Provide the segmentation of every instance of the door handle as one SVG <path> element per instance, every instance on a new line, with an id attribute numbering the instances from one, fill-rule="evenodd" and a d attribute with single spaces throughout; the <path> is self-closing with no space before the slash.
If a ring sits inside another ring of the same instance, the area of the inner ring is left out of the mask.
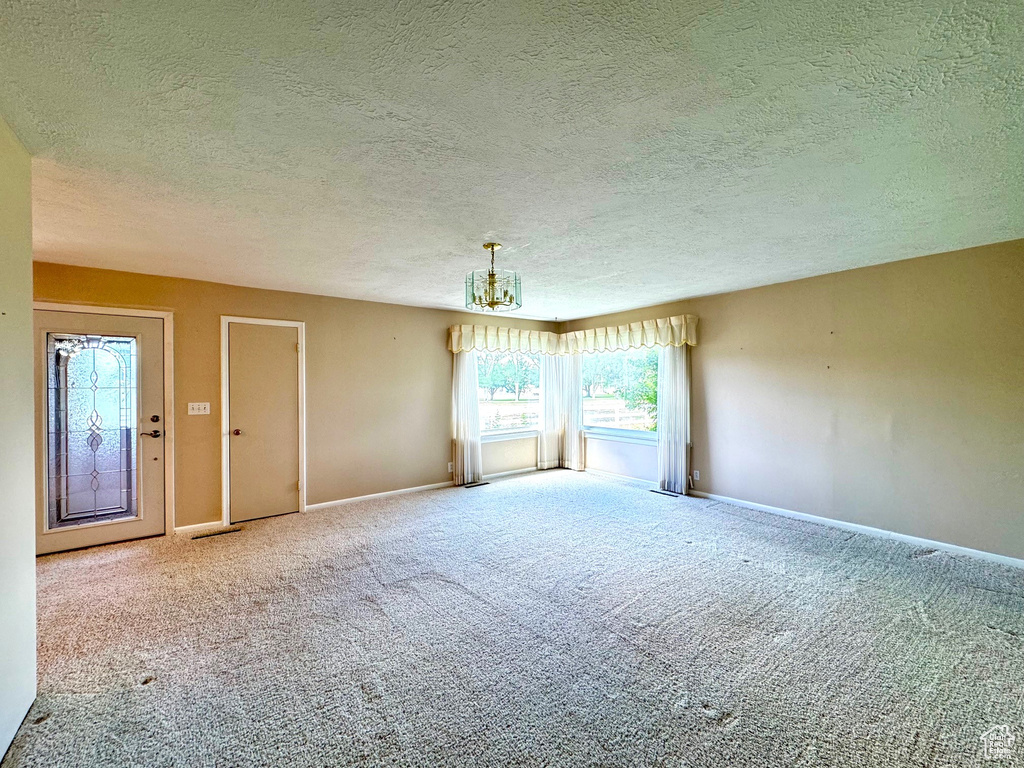
<path id="1" fill-rule="evenodd" d="M 238 436 L 242 435 L 242 431 L 239 429 L 235 429 L 231 432 L 234 436 Z"/>
<path id="2" fill-rule="evenodd" d="M 146 436 L 157 438 L 162 436 L 161 430 L 156 429 L 150 432 L 142 432 L 139 434 Z"/>

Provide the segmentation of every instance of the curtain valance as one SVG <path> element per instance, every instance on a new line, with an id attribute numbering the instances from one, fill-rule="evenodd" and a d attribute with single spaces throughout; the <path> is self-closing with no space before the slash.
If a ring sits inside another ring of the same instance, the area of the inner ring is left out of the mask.
<path id="1" fill-rule="evenodd" d="M 482 325 L 455 325 L 450 327 L 449 349 L 453 352 L 480 351 L 517 351 L 546 354 L 559 354 L 559 335 L 551 332 Z"/>
<path id="2" fill-rule="evenodd" d="M 697 315 L 681 315 L 620 325 L 582 330 L 559 334 L 543 331 L 534 331 L 496 326 L 474 325 L 455 325 L 450 328 L 449 348 L 452 352 L 481 351 L 518 351 L 534 353 L 562 355 L 622 350 L 646 347 L 696 345 L 696 330 L 698 319 Z"/>

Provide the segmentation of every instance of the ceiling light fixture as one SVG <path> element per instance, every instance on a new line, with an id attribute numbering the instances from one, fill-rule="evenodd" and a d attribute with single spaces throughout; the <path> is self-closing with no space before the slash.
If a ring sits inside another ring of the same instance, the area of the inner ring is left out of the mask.
<path id="1" fill-rule="evenodd" d="M 490 269 L 474 270 L 466 275 L 466 308 L 472 310 L 501 312 L 517 310 L 522 306 L 520 274 L 510 270 L 496 270 L 494 264 L 495 259 L 494 251 L 501 248 L 501 243 L 489 242 L 484 244 L 484 249 L 490 251 L 491 257 Z"/>

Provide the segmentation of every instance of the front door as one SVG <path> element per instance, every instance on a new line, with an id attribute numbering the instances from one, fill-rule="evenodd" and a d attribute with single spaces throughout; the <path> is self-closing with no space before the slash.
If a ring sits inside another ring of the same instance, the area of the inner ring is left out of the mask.
<path id="1" fill-rule="evenodd" d="M 165 530 L 164 379 L 163 321 L 159 318 L 37 310 L 35 316 L 37 447 L 37 552 L 41 554 L 163 534 Z"/>
<path id="2" fill-rule="evenodd" d="M 300 372 L 299 327 L 295 324 L 281 325 L 239 320 L 228 322 L 228 402 L 227 414 L 229 463 L 229 519 L 232 523 L 294 512 L 300 510 Z"/>

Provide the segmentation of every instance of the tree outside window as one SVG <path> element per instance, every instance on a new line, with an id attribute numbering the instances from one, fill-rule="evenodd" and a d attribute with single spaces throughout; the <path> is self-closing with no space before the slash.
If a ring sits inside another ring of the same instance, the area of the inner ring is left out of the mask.
<path id="1" fill-rule="evenodd" d="M 585 426 L 650 431 L 657 431 L 658 350 L 654 348 L 583 354 L 582 364 L 583 404 L 583 420 Z"/>
<path id="2" fill-rule="evenodd" d="M 496 432 L 539 428 L 540 418 L 539 390 L 540 386 L 540 363 L 539 354 L 518 352 L 493 352 L 486 351 L 477 353 L 479 401 L 481 432 Z"/>

